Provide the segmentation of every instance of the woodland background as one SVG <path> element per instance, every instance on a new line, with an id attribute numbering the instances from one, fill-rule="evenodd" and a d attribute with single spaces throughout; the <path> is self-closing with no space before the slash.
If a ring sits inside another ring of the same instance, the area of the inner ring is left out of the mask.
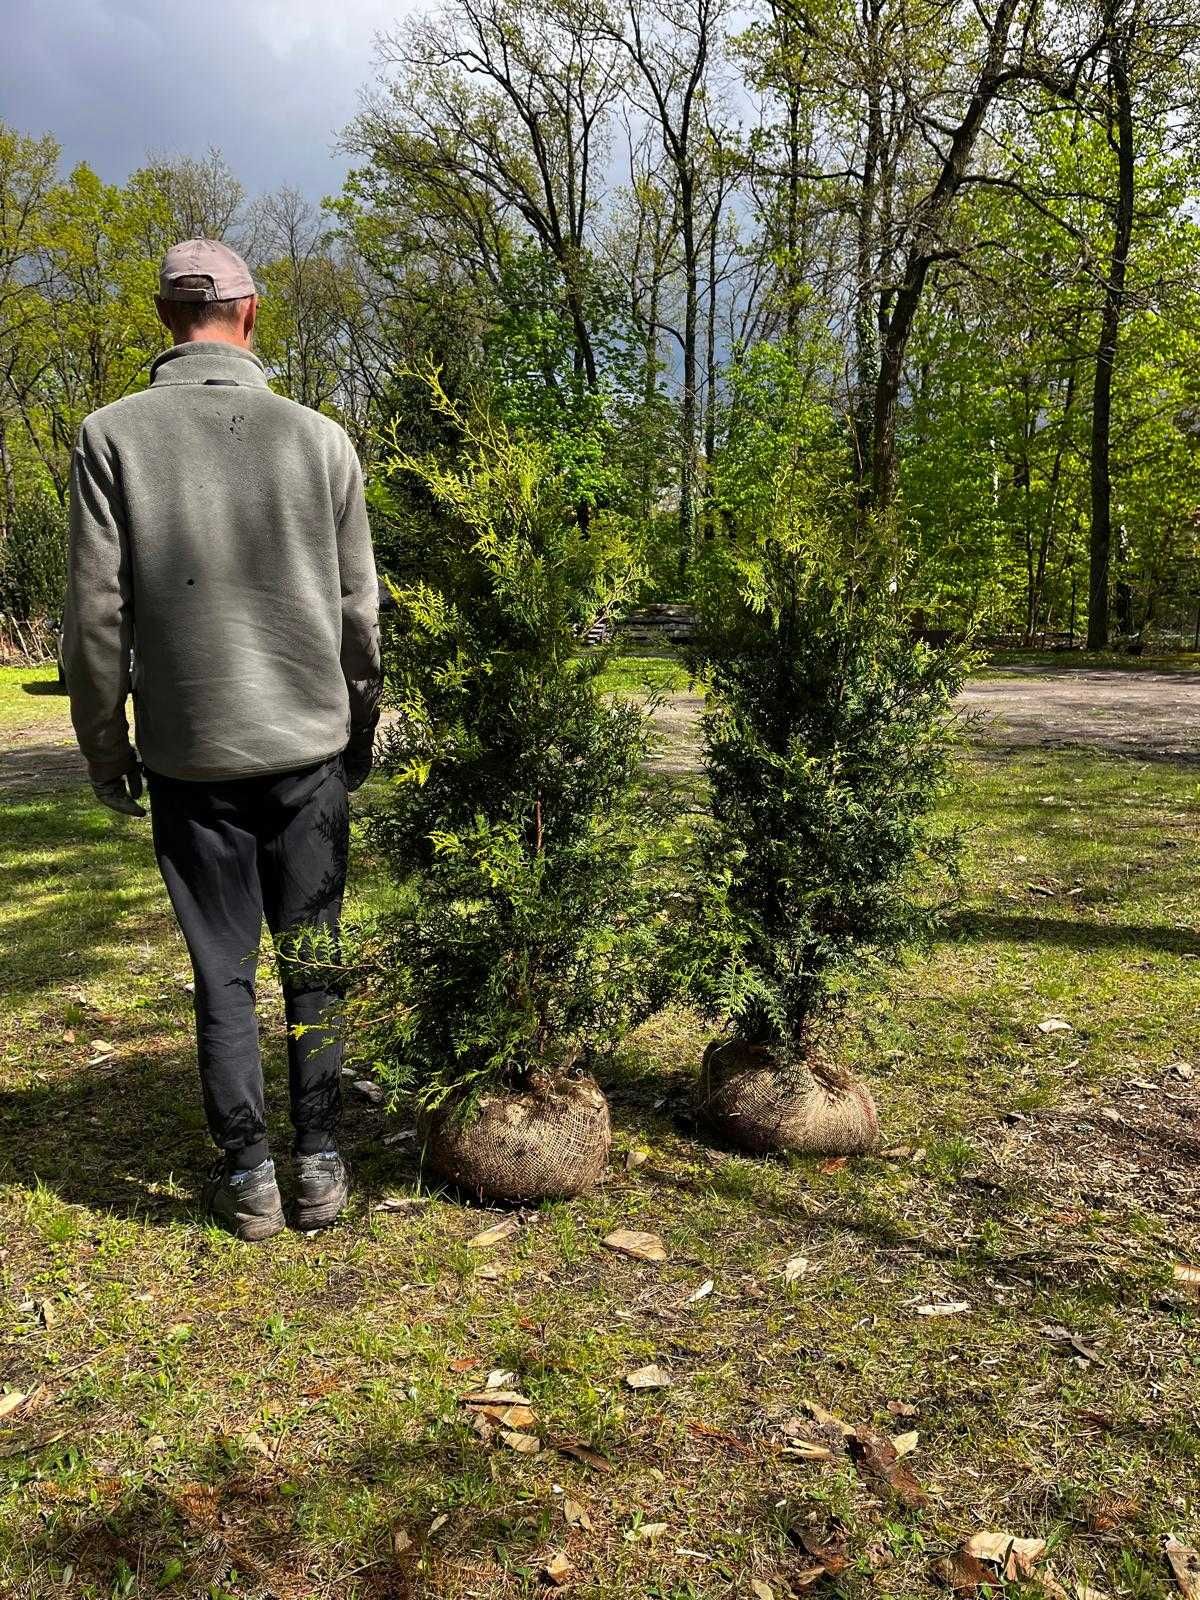
<path id="1" fill-rule="evenodd" d="M 0 126 L 0 604 L 8 647 L 37 652 L 61 600 L 67 470 L 75 431 L 87 412 L 144 385 L 163 338 L 152 304 L 158 258 L 180 236 L 224 236 L 248 256 L 264 289 L 258 349 L 278 389 L 345 422 L 369 469 L 389 452 L 439 444 L 417 371 L 433 360 L 451 395 L 472 390 L 503 418 L 550 442 L 584 519 L 598 506 L 625 519 L 644 556 L 646 599 L 687 599 L 693 556 L 717 532 L 733 536 L 772 459 L 798 445 L 813 503 L 895 520 L 911 549 L 909 604 L 930 630 L 977 628 L 1015 642 L 1194 644 L 1200 598 L 1197 318 L 1197 7 L 1152 0 L 1001 0 L 996 9 L 963 0 L 764 0 L 760 3 L 458 0 L 378 40 L 378 77 L 342 138 L 355 163 L 342 193 L 318 207 L 294 190 L 252 197 L 220 153 L 150 159 L 119 186 L 83 166 L 64 172 L 54 136 Z M 403 566 L 403 522 L 379 507 L 382 566 Z"/>

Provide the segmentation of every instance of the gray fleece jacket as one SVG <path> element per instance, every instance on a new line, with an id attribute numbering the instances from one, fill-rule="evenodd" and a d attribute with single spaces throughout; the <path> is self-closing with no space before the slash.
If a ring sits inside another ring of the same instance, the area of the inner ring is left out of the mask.
<path id="1" fill-rule="evenodd" d="M 328 758 L 374 724 L 380 692 L 377 585 L 359 463 L 345 431 L 335 421 L 271 392 L 261 362 L 247 349 L 205 340 L 170 348 L 152 366 L 150 387 L 89 415 L 80 431 L 72 466 L 69 578 L 62 647 L 74 727 L 94 782 L 125 773 L 132 755 L 124 705 L 132 689 L 138 753 L 148 769 L 178 779 L 211 780 L 290 770 Z"/>

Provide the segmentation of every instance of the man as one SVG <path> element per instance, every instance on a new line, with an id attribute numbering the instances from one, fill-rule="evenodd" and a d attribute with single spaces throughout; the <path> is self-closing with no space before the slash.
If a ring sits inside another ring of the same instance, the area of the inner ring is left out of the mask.
<path id="1" fill-rule="evenodd" d="M 289 1085 L 296 1158 L 295 1224 L 306 1230 L 332 1223 L 347 1199 L 348 1173 L 335 1145 L 340 1112 L 340 1051 L 328 1015 L 336 986 L 285 948 L 315 927 L 330 971 L 348 864 L 348 795 L 369 775 L 381 684 L 376 579 L 359 464 L 345 431 L 330 419 L 274 394 L 250 346 L 259 302 L 243 259 L 222 243 L 199 238 L 174 246 L 162 261 L 157 309 L 173 345 L 152 364 L 150 388 L 92 413 L 81 427 L 72 467 L 70 563 L 63 646 L 73 722 L 97 798 L 116 811 L 140 817 L 144 765 L 156 856 L 192 959 L 199 1066 L 205 1112 L 221 1157 L 205 1191 L 209 1210 L 243 1239 L 263 1240 L 285 1226 L 282 1202 L 268 1145 L 255 1004 L 255 969 L 263 914 L 280 949 L 288 1028 Z M 132 692 L 138 754 L 130 743 L 124 703 Z"/>

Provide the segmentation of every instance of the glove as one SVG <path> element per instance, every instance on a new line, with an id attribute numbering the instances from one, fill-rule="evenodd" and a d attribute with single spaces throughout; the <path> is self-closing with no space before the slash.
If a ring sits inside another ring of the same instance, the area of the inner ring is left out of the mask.
<path id="1" fill-rule="evenodd" d="M 352 793 L 364 784 L 372 770 L 374 749 L 374 729 L 368 729 L 352 735 L 343 752 L 343 766 L 347 790 Z"/>
<path id="2" fill-rule="evenodd" d="M 147 814 L 145 808 L 137 803 L 144 791 L 144 782 L 141 767 L 136 755 L 131 755 L 130 765 L 124 775 L 100 782 L 93 781 L 92 788 L 98 800 L 107 807 L 118 813 L 145 818 Z"/>

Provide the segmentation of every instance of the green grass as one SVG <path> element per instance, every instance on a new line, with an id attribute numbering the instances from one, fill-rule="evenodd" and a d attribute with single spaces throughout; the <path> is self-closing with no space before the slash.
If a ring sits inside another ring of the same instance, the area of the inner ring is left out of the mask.
<path id="1" fill-rule="evenodd" d="M 688 690 L 692 684 L 689 675 L 678 651 L 668 648 L 656 650 L 648 646 L 628 647 L 617 645 L 608 656 L 600 680 L 601 686 L 609 692 L 661 694 Z"/>
<path id="2" fill-rule="evenodd" d="M 1081 649 L 1068 651 L 1041 651 L 1016 649 L 987 651 L 985 671 L 988 675 L 1004 676 L 1013 672 L 1047 675 L 1084 670 L 1136 672 L 1194 672 L 1200 670 L 1200 654 L 1189 651 L 1167 654 L 1136 656 L 1117 651 L 1088 652 Z"/>
<path id="3" fill-rule="evenodd" d="M 71 732 L 67 695 L 59 691 L 56 668 L 50 664 L 33 667 L 0 667 L 0 732 L 48 728 L 69 737 Z"/>
<path id="4" fill-rule="evenodd" d="M 783 1600 L 810 1562 L 797 1537 L 844 1538 L 850 1566 L 824 1593 L 901 1600 L 934 1596 L 930 1561 L 981 1528 L 1051 1540 L 1046 1566 L 1069 1595 L 1083 1579 L 1111 1595 L 1171 1596 L 1162 1534 L 1198 1543 L 1197 1305 L 1171 1282 L 1173 1262 L 1200 1264 L 1195 1091 L 1172 1064 L 1200 1061 L 1200 772 L 1175 765 L 1037 752 L 965 760 L 953 812 L 973 830 L 959 900 L 930 955 L 864 983 L 839 1049 L 876 1087 L 890 1155 L 844 1164 L 753 1161 L 703 1144 L 688 1120 L 688 1095 L 706 1031 L 681 1012 L 646 1025 L 607 1072 L 617 1145 L 611 1182 L 589 1198 L 546 1207 L 508 1244 L 481 1254 L 466 1245 L 489 1217 L 421 1187 L 412 1142 L 382 1143 L 401 1127 L 352 1095 L 347 1134 L 358 1183 L 347 1223 L 326 1236 L 245 1247 L 203 1224 L 194 1197 L 208 1154 L 191 1050 L 187 959 L 154 871 L 147 826 L 108 816 L 78 790 L 9 796 L 0 811 L 0 1385 L 35 1397 L 0 1426 L 0 1595 L 109 1597 L 538 1596 L 542 1563 L 559 1549 L 574 1563 L 577 1596 L 749 1596 L 754 1578 Z M 920 1431 L 911 1464 L 931 1503 L 906 1511 L 844 1458 L 814 1466 L 781 1452 L 782 1424 L 809 1400 L 891 1432 Z M 457 1400 L 493 1369 L 511 1370 L 536 1411 L 543 1451 L 528 1458 L 474 1436 Z M 280 1005 L 264 962 L 261 1007 L 277 1150 L 286 1151 Z M 617 1258 L 599 1243 L 618 1224 L 661 1232 L 671 1259 L 659 1268 Z M 670 1370 L 671 1389 L 635 1395 L 623 1375 L 652 1360 Z M 556 1447 L 577 1440 L 605 1455 L 605 1472 Z M 922 1318 L 918 1306 L 966 1300 L 966 1313 Z M 1100 1358 L 1096 1362 L 1042 1332 L 1058 1325 Z M 781 1264 L 799 1252 L 810 1270 L 788 1285 Z M 592 1527 L 568 1526 L 566 1499 L 583 1504 Z M 374 1209 L 385 1193 L 420 1200 L 405 1210 Z M 358 896 L 377 892 L 359 849 Z M 635 1145 L 648 1159 L 628 1172 L 622 1156 Z M 1072 1032 L 1038 1031 L 1054 1015 Z"/>

